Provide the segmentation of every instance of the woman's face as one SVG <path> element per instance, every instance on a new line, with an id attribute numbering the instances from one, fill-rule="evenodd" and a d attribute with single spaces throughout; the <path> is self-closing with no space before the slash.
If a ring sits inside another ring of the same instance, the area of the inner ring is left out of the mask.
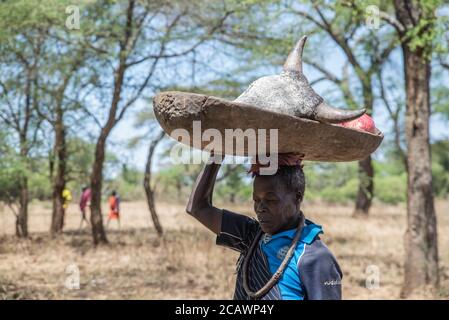
<path id="1" fill-rule="evenodd" d="M 273 234 L 296 227 L 299 216 L 299 206 L 301 195 L 289 190 L 280 178 L 275 175 L 269 176 L 256 176 L 253 185 L 253 191 L 254 209 L 263 232 L 270 234 Z"/>

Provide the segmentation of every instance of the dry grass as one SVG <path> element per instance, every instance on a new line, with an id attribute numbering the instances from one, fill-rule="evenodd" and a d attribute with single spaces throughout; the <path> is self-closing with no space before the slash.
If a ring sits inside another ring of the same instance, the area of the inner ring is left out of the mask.
<path id="1" fill-rule="evenodd" d="M 162 203 L 158 208 L 166 233 L 162 240 L 156 237 L 144 202 L 123 203 L 122 229 L 118 230 L 114 221 L 108 231 L 110 245 L 92 248 L 89 229 L 78 231 L 79 219 L 76 205 L 70 206 L 64 235 L 52 241 L 47 232 L 50 221 L 50 203 L 36 203 L 31 206 L 30 221 L 31 238 L 27 240 L 17 240 L 12 233 L 14 229 L 14 218 L 6 208 L 0 208 L 0 298 L 15 299 L 194 299 L 202 298 L 213 299 L 228 299 L 232 297 L 235 277 L 234 272 L 237 253 L 215 245 L 214 236 L 185 213 L 182 205 Z M 304 211 L 308 218 L 323 226 L 325 231 L 324 240 L 336 256 L 344 273 L 343 286 L 345 299 L 398 299 L 403 278 L 403 234 L 405 230 L 405 210 L 403 206 L 396 207 L 376 205 L 368 219 L 355 219 L 351 217 L 352 207 L 305 204 Z M 449 202 L 438 201 L 437 205 L 441 275 L 441 287 L 434 296 L 429 292 L 423 292 L 412 298 L 449 298 L 449 249 L 447 245 L 449 230 Z M 80 270 L 81 288 L 73 290 L 67 289 L 64 284 L 68 276 L 65 272 L 69 264 L 76 264 Z M 366 267 L 376 265 L 380 271 L 380 288 L 368 290 L 365 285 L 367 276 Z M 250 214 L 251 205 L 229 208 L 238 212 Z"/>

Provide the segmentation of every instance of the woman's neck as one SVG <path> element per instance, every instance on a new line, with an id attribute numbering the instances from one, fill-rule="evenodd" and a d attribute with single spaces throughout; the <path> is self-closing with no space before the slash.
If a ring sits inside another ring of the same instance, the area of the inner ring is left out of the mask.
<path id="1" fill-rule="evenodd" d="M 294 218 L 289 221 L 283 226 L 281 228 L 278 232 L 280 232 L 288 230 L 297 228 L 302 220 L 302 212 L 299 212 Z"/>

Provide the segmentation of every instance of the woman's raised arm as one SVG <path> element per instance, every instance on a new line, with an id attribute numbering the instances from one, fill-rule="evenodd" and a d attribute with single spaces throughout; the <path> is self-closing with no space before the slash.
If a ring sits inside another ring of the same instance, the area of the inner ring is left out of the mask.
<path id="1" fill-rule="evenodd" d="M 215 182 L 218 172 L 221 166 L 221 160 L 223 160 L 225 156 L 217 155 L 211 155 L 210 159 L 198 176 L 188 203 L 186 209 L 186 211 L 214 233 L 218 235 L 221 229 L 222 211 L 212 205 L 212 199 Z"/>

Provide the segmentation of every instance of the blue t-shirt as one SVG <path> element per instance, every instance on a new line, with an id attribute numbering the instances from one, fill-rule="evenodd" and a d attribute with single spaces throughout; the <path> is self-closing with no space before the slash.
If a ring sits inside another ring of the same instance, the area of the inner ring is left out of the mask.
<path id="1" fill-rule="evenodd" d="M 285 269 L 278 283 L 283 300 L 303 300 L 305 295 L 298 268 L 299 263 L 305 251 L 306 245 L 310 244 L 314 241 L 318 234 L 323 233 L 321 226 L 315 224 L 308 220 L 306 220 L 305 225 L 301 233 L 300 239 L 295 249 L 294 254 Z M 274 274 L 281 264 L 295 236 L 297 229 L 295 228 L 289 230 L 283 231 L 274 235 L 264 234 L 259 244 L 267 258 L 271 273 Z"/>
<path id="2" fill-rule="evenodd" d="M 341 286 L 342 272 L 334 256 L 323 242 L 317 236 L 323 232 L 321 226 L 315 224 L 309 220 L 305 220 L 305 224 L 293 256 L 276 285 L 271 288 L 260 300 L 278 300 L 282 299 L 297 300 L 341 300 Z M 234 293 L 234 300 L 246 300 L 250 299 L 243 286 L 243 273 L 242 262 L 255 238 L 262 232 L 258 221 L 247 216 L 234 213 L 227 210 L 222 210 L 223 214 L 220 233 L 215 240 L 217 244 L 239 251 L 241 255 L 237 263 L 237 270 L 236 285 Z M 251 291 L 256 292 L 266 284 L 273 274 L 277 270 L 295 235 L 296 229 L 281 232 L 271 236 L 263 234 L 260 239 L 249 262 L 248 271 L 248 284 Z"/>

